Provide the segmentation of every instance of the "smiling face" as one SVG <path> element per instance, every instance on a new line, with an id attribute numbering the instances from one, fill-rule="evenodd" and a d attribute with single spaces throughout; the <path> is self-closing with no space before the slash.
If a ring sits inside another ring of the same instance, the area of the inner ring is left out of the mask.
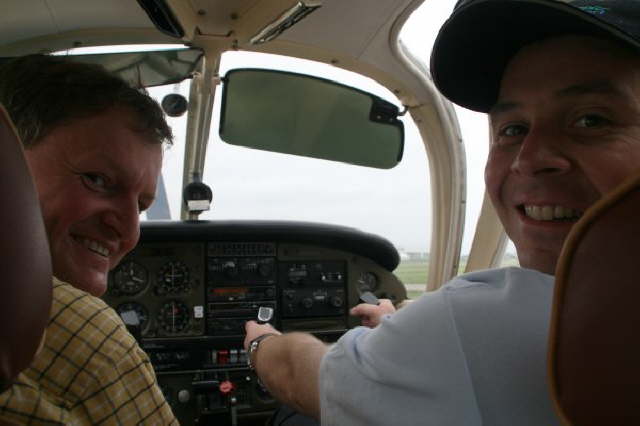
<path id="1" fill-rule="evenodd" d="M 139 212 L 149 207 L 153 200 L 162 160 L 162 144 L 151 142 L 146 134 L 133 130 L 132 112 L 121 109 L 110 109 L 104 113 L 56 127 L 25 152 L 37 189 L 51 250 L 54 275 L 96 296 L 102 295 L 106 291 L 108 273 L 137 243 L 139 236 Z"/>
<path id="2" fill-rule="evenodd" d="M 492 139 L 485 177 L 488 192 L 508 235 L 514 242 L 522 266 L 553 274 L 564 239 L 579 216 L 598 199 L 640 168 L 640 59 L 607 41 L 577 36 L 550 39 L 525 47 L 510 62 L 504 74 L 498 101 L 490 113 Z"/>

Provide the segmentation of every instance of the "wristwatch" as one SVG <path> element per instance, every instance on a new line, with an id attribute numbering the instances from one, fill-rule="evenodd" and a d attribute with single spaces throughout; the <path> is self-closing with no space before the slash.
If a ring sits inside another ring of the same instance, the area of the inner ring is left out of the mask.
<path id="1" fill-rule="evenodd" d="M 278 336 L 274 333 L 265 333 L 252 340 L 249 344 L 248 352 L 247 357 L 247 363 L 250 370 L 253 371 L 255 370 L 255 366 L 252 360 L 252 356 L 257 350 L 261 342 L 265 339 L 272 336 Z"/>

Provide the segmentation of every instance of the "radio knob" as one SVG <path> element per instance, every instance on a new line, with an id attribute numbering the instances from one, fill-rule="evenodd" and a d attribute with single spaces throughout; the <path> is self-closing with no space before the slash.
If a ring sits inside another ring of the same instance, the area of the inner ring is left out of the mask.
<path id="1" fill-rule="evenodd" d="M 237 277 L 238 273 L 238 268 L 235 262 L 231 261 L 230 261 L 223 263 L 222 269 L 223 273 L 229 278 L 233 278 Z"/>
<path id="2" fill-rule="evenodd" d="M 338 296 L 332 296 L 329 301 L 331 306 L 335 307 L 336 308 L 342 307 L 344 302 L 342 298 Z"/>
<path id="3" fill-rule="evenodd" d="M 260 264 L 258 268 L 258 272 L 260 276 L 264 277 L 268 277 L 271 274 L 272 270 L 271 266 L 268 264 Z"/>
<path id="4" fill-rule="evenodd" d="M 190 392 L 186 389 L 181 389 L 178 393 L 178 398 L 179 402 L 183 403 L 187 403 L 190 399 Z"/>
<path id="5" fill-rule="evenodd" d="M 302 306 L 306 309 L 311 309 L 313 305 L 313 301 L 312 299 L 307 297 L 308 298 L 303 298 L 301 301 Z"/>

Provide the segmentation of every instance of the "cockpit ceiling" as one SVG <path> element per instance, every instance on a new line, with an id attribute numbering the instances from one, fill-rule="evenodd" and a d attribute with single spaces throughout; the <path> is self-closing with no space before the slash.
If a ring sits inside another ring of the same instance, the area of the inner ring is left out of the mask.
<path id="1" fill-rule="evenodd" d="M 234 30 L 234 26 L 240 21 L 263 0 L 189 0 L 184 3 L 189 3 L 190 9 L 198 18 L 196 23 L 199 33 L 207 35 L 225 35 L 229 34 Z M 270 1 L 274 4 L 279 3 L 284 3 L 281 1 Z M 176 4 L 176 0 L 169 3 Z"/>
<path id="2" fill-rule="evenodd" d="M 404 20 L 424 0 L 321 0 L 322 6 L 308 15 L 285 31 L 275 40 L 279 46 L 276 50 L 284 47 L 289 53 L 300 53 L 300 49 L 316 49 L 319 55 L 327 54 L 357 60 L 362 59 L 373 64 L 388 61 L 388 57 L 376 58 L 382 50 L 388 52 L 393 32 L 402 24 Z M 214 36 L 223 35 L 227 24 L 230 36 L 236 40 L 236 46 L 241 49 L 272 51 L 272 43 L 256 46 L 250 45 L 249 40 L 262 29 L 296 4 L 299 0 L 259 0 L 232 2 L 217 0 L 189 0 L 189 4 L 201 13 L 193 24 L 199 34 Z M 178 8 L 179 0 L 170 0 L 179 16 L 182 7 Z M 180 21 L 187 21 L 183 15 Z M 231 16 L 232 20 L 225 20 Z"/>
<path id="3" fill-rule="evenodd" d="M 283 33 L 277 40 L 312 46 L 316 45 L 331 50 L 351 52 L 356 58 L 379 33 L 388 34 L 388 28 L 392 25 L 396 17 L 413 1 L 409 0 L 323 0 L 321 7 Z M 195 12 L 207 18 L 198 20 L 197 26 L 200 33 L 207 35 L 219 35 L 234 31 L 241 33 L 249 24 L 263 26 L 274 20 L 283 12 L 298 2 L 293 0 L 246 0 L 229 2 L 225 0 L 189 0 Z M 261 23 L 257 22 L 256 16 L 260 16 Z"/>
<path id="4" fill-rule="evenodd" d="M 279 39 L 285 41 L 308 45 L 316 45 L 330 51 L 343 52 L 354 58 L 360 58 L 372 44 L 376 44 L 379 39 L 387 45 L 389 41 L 389 31 L 396 21 L 398 15 L 404 11 L 411 0 L 388 0 L 384 1 L 358 0 L 325 0 L 322 7 L 307 17 L 304 21 L 285 32 Z"/>
<path id="5" fill-rule="evenodd" d="M 0 16 L 0 25 L 3 44 L 8 44 L 43 36 L 59 35 L 67 32 L 100 28 L 121 28 L 125 29 L 138 28 L 144 28 L 153 29 L 153 25 L 145 13 L 135 0 L 2 0 L 2 12 Z"/>
<path id="6" fill-rule="evenodd" d="M 191 41 L 196 34 L 236 39 L 238 48 L 252 48 L 247 44 L 248 38 L 280 16 L 284 12 L 296 4 L 296 0 L 165 0 L 185 29 L 184 40 L 171 39 L 158 31 L 136 0 L 2 0 L 2 9 L 4 13 L 0 14 L 1 55 L 9 55 L 39 51 L 90 45 L 121 44 L 130 39 L 132 43 L 141 42 L 170 42 Z M 340 52 L 355 58 L 361 57 L 374 40 L 381 38 L 388 39 L 389 30 L 400 13 L 419 0 L 323 0 L 320 8 L 283 33 L 277 40 L 298 45 L 321 48 L 326 51 Z"/>

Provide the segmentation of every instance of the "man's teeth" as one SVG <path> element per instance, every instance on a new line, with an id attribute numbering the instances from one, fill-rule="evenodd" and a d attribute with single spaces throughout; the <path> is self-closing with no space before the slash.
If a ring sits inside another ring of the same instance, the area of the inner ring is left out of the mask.
<path id="1" fill-rule="evenodd" d="M 80 240 L 83 245 L 90 250 L 99 254 L 103 256 L 108 257 L 110 253 L 110 250 L 99 243 L 93 240 L 90 240 L 86 238 L 84 238 Z"/>
<path id="2" fill-rule="evenodd" d="M 524 206 L 525 215 L 535 220 L 548 221 L 560 219 L 576 219 L 581 216 L 581 212 L 577 210 L 561 206 Z"/>

